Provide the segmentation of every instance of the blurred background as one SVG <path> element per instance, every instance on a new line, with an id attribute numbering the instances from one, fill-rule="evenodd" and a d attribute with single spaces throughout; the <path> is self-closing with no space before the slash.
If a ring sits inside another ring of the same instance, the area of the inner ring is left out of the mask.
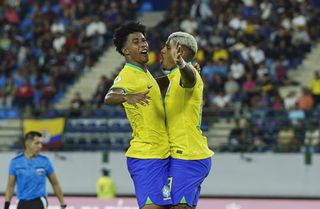
<path id="1" fill-rule="evenodd" d="M 320 28 L 320 0 L 118 0 L 0 0 L 0 166 L 0 194 L 4 194 L 6 183 L 8 166 L 11 158 L 22 150 L 21 141 L 23 134 L 31 130 L 38 130 L 44 134 L 43 152 L 52 160 L 66 196 L 96 196 L 95 184 L 103 168 L 108 168 L 117 188 L 117 197 L 135 196 L 133 186 L 126 168 L 125 152 L 130 144 L 132 131 L 122 106 L 110 107 L 104 105 L 103 100 L 115 77 L 124 65 L 124 58 L 116 52 L 112 42 L 113 31 L 127 20 L 137 20 L 146 25 L 148 30 L 146 37 L 149 43 L 149 56 L 148 69 L 155 77 L 164 75 L 160 62 L 161 51 L 167 38 L 172 32 L 183 31 L 190 33 L 197 39 L 199 50 L 193 61 L 201 65 L 201 75 L 204 82 L 204 102 L 201 128 L 208 141 L 208 145 L 215 153 L 211 173 L 203 184 L 202 197 L 217 198 L 269 198 L 312 199 L 320 197 L 320 186 L 317 182 L 320 171 L 320 107 L 320 48 L 319 44 Z M 215 208 L 239 209 L 245 207 L 232 201 Z M 313 208 L 313 206 L 301 206 L 292 200 L 290 208 Z M 48 185 L 48 190 L 51 195 L 53 190 Z"/>

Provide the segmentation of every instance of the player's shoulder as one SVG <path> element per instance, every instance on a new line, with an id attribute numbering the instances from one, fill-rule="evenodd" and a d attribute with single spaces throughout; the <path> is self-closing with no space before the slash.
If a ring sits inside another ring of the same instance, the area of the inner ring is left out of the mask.
<path id="1" fill-rule="evenodd" d="M 19 160 L 24 156 L 24 153 L 23 152 L 18 154 L 13 158 L 12 157 L 12 161 Z"/>
<path id="2" fill-rule="evenodd" d="M 48 161 L 50 159 L 48 157 L 42 154 L 38 154 L 37 157 L 40 161 L 41 160 Z"/>

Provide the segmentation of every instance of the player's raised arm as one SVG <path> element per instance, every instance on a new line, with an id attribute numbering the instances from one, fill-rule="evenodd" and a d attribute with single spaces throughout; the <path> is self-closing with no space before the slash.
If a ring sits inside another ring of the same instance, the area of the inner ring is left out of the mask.
<path id="1" fill-rule="evenodd" d="M 172 56 L 175 62 L 179 68 L 181 75 L 181 81 L 183 86 L 186 87 L 193 87 L 196 83 L 197 79 L 196 77 L 196 73 L 193 67 L 187 64 L 182 57 L 182 53 L 187 53 L 181 50 L 181 47 L 179 41 L 177 41 L 174 45 L 174 41 L 172 40 L 170 40 L 170 44 Z"/>
<path id="2" fill-rule="evenodd" d="M 153 99 L 147 95 L 149 92 L 149 90 L 144 92 L 138 93 L 125 93 L 123 89 L 118 88 L 114 88 L 109 91 L 105 97 L 105 104 L 111 106 L 115 106 L 120 104 L 124 102 L 131 104 L 137 108 L 138 108 L 137 102 L 138 103 L 144 106 L 149 105 L 151 104 L 149 103 L 151 102 L 147 101 Z"/>

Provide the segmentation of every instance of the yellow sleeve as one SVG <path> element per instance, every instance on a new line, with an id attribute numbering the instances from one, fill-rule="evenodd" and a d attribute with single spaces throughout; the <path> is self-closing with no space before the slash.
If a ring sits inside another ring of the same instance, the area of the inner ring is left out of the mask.
<path id="1" fill-rule="evenodd" d="M 135 93 L 136 91 L 137 83 L 138 79 L 134 73 L 130 71 L 122 71 L 115 79 L 113 84 L 111 88 L 110 89 L 118 88 L 122 89 L 127 93 Z"/>
<path id="2" fill-rule="evenodd" d="M 312 90 L 313 85 L 313 81 L 312 79 L 309 85 L 310 90 Z"/>

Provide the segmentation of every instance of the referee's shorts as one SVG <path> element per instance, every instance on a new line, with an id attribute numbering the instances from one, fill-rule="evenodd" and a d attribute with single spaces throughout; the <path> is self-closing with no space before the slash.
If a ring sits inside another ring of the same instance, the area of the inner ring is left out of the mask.
<path id="1" fill-rule="evenodd" d="M 48 203 L 47 204 L 47 199 L 45 197 L 41 197 L 31 200 L 19 200 L 18 202 L 17 209 L 47 209 Z"/>

